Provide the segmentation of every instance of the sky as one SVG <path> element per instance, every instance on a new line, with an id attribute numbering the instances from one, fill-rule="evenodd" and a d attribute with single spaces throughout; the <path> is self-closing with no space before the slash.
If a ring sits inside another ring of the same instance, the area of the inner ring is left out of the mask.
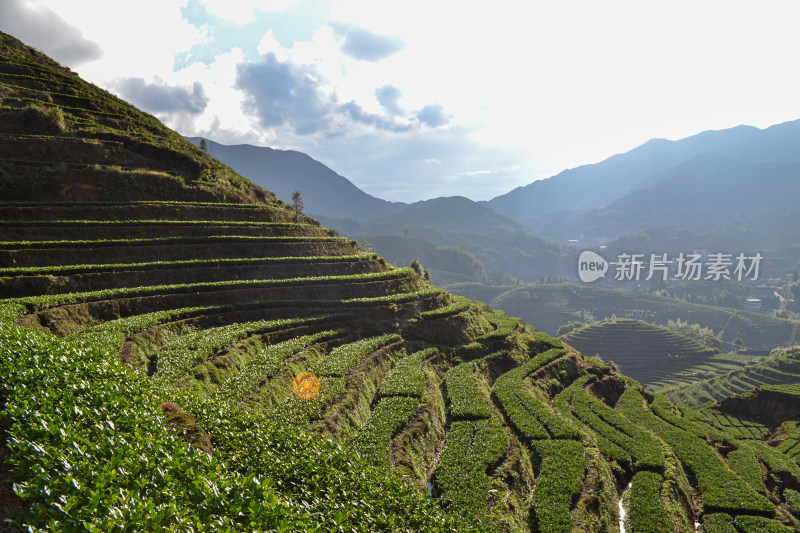
<path id="1" fill-rule="evenodd" d="M 485 201 L 521 185 L 630 150 L 652 138 L 680 139 L 703 131 L 746 124 L 762 128 L 800 118 L 800 31 L 800 2 L 793 0 L 755 2 L 735 0 L 618 0 L 510 1 L 256 0 L 69 0 L 0 0 L 0 29 L 49 54 L 86 79 L 137 105 L 183 135 L 204 137 L 223 144 L 245 144 L 303 151 L 373 195 L 387 200 L 408 202 L 455 194 Z"/>

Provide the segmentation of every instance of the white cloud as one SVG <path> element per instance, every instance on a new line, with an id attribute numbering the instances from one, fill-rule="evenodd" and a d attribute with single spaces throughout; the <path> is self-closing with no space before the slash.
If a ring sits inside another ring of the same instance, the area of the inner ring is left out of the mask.
<path id="1" fill-rule="evenodd" d="M 54 59 L 72 68 L 98 59 L 103 55 L 99 44 L 86 39 L 78 28 L 68 23 L 57 13 L 42 3 L 22 0 L 4 0 L 0 5 L 0 30 L 10 34 L 31 46 L 46 51 Z"/>
<path id="2" fill-rule="evenodd" d="M 201 30 L 189 24 L 182 18 L 180 9 L 188 0 L 142 0 L 132 4 L 113 2 L 105 0 L 77 0 L 69 2 L 47 2 L 49 6 L 70 23 L 81 29 L 88 39 L 101 44 L 105 55 L 102 61 L 94 61 L 76 70 L 86 79 L 101 84 L 106 80 L 125 77 L 151 78 L 156 75 L 169 82 L 173 72 L 175 54 L 189 49 L 191 45 L 202 40 L 203 34 Z"/>
<path id="3" fill-rule="evenodd" d="M 208 12 L 226 20 L 242 25 L 247 23 L 256 21 L 255 9 L 259 10 L 279 12 L 285 11 L 291 8 L 296 7 L 300 4 L 299 0 L 201 0 Z"/>

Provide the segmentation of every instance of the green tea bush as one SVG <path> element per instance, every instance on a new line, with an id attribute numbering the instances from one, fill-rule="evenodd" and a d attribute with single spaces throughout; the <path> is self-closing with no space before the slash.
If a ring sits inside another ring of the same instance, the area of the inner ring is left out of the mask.
<path id="1" fill-rule="evenodd" d="M 793 510 L 795 514 L 800 514 L 800 494 L 798 491 L 791 489 L 785 489 L 783 495 L 784 498 L 788 506 Z"/>
<path id="2" fill-rule="evenodd" d="M 493 311 L 493 312 L 485 316 L 488 320 L 495 328 L 495 330 L 480 337 L 476 340 L 483 341 L 490 341 L 504 339 L 510 335 L 520 322 L 519 318 L 509 317 L 502 311 Z"/>
<path id="3" fill-rule="evenodd" d="M 654 414 L 663 420 L 692 434 L 700 438 L 705 439 L 709 437 L 717 442 L 722 442 L 731 439 L 728 435 L 709 425 L 699 420 L 693 420 L 686 416 L 680 417 L 673 411 L 673 407 L 670 401 L 665 396 L 656 394 L 650 408 Z M 691 415 L 696 412 L 690 409 Z"/>
<path id="4" fill-rule="evenodd" d="M 391 344 L 402 342 L 402 336 L 395 334 L 386 334 L 381 336 L 367 338 L 340 346 L 334 349 L 323 359 L 312 368 L 312 371 L 319 376 L 342 377 L 363 358 L 382 347 Z"/>
<path id="5" fill-rule="evenodd" d="M 186 376 L 190 369 L 208 359 L 223 348 L 249 336 L 323 321 L 329 317 L 307 317 L 236 323 L 229 325 L 199 330 L 179 337 L 175 340 L 163 346 L 157 355 L 157 366 L 156 379 L 162 382 L 175 383 Z"/>
<path id="6" fill-rule="evenodd" d="M 289 424 L 273 422 L 265 417 L 231 408 L 225 404 L 197 397 L 188 397 L 181 400 L 206 430 L 214 442 L 217 454 L 225 459 L 227 465 L 238 471 L 253 471 L 272 479 L 277 490 L 292 501 L 301 502 L 303 507 L 320 525 L 320 531 L 337 531 L 359 533 L 386 532 L 417 532 L 446 533 L 485 531 L 482 527 L 473 526 L 468 519 L 446 514 L 424 495 L 383 468 L 370 468 L 344 443 L 332 441 L 298 429 Z M 320 380 L 322 394 L 325 377 Z"/>
<path id="7" fill-rule="evenodd" d="M 347 330 L 341 329 L 320 332 L 315 334 L 298 337 L 273 345 L 268 345 L 254 357 L 248 361 L 240 371 L 232 375 L 220 384 L 212 394 L 212 398 L 237 405 L 241 402 L 258 387 L 261 382 L 266 380 L 277 372 L 288 358 L 317 342 L 334 339 L 345 334 Z"/>
<path id="8" fill-rule="evenodd" d="M 377 466 L 390 468 L 391 440 L 396 433 L 403 428 L 417 409 L 419 402 L 418 398 L 403 396 L 382 397 L 373 409 L 369 419 L 354 439 L 355 445 L 364 459 Z"/>
<path id="9" fill-rule="evenodd" d="M 318 376 L 319 386 L 319 393 L 311 399 L 304 399 L 292 394 L 278 407 L 272 411 L 271 415 L 273 420 L 279 423 L 293 426 L 299 428 L 304 428 L 309 422 L 318 418 L 324 411 L 346 388 L 345 378 L 325 376 Z"/>
<path id="10" fill-rule="evenodd" d="M 753 451 L 743 447 L 738 449 L 730 452 L 726 459 L 731 468 L 755 490 L 763 495 L 767 491 L 762 474 L 761 466 Z"/>
<path id="11" fill-rule="evenodd" d="M 733 519 L 729 514 L 723 513 L 704 514 L 702 523 L 703 525 L 703 531 L 706 533 L 738 533 L 737 530 L 733 524 Z"/>
<path id="12" fill-rule="evenodd" d="M 738 513 L 770 514 L 774 512 L 774 508 L 765 497 L 759 494 L 727 467 L 718 453 L 703 440 L 658 418 L 643 406 L 641 394 L 636 389 L 627 389 L 619 399 L 616 408 L 629 418 L 633 419 L 663 439 L 696 478 L 705 509 L 709 512 L 717 511 Z"/>
<path id="13" fill-rule="evenodd" d="M 265 287 L 357 282 L 362 282 L 397 279 L 408 277 L 412 269 L 397 269 L 389 272 L 366 273 L 350 275 L 318 276 L 273 279 L 269 280 L 235 280 L 215 282 L 206 282 L 111 289 L 85 292 L 47 295 L 41 296 L 10 299 L 6 302 L 23 304 L 34 309 L 40 309 L 79 302 L 84 302 L 131 297 L 137 297 L 167 294 L 185 293 Z M 392 294 L 393 298 L 407 297 L 406 293 Z"/>
<path id="14" fill-rule="evenodd" d="M 83 330 L 70 336 L 70 340 L 88 345 L 94 345 L 103 346 L 110 351 L 119 352 L 128 336 L 145 330 L 159 324 L 185 318 L 221 311 L 224 306 L 204 306 L 165 310 L 122 318 L 101 323 Z"/>
<path id="15" fill-rule="evenodd" d="M 741 516 L 737 516 L 734 521 L 734 525 L 743 533 L 789 533 L 796 532 L 796 530 L 781 523 L 775 520 L 759 516 L 752 516 L 745 515 Z"/>
<path id="16" fill-rule="evenodd" d="M 584 389 L 577 392 L 573 400 L 573 406 L 576 401 L 585 402 L 594 415 L 593 419 L 598 427 L 594 428 L 599 432 L 631 454 L 637 468 L 659 471 L 663 470 L 664 464 L 664 456 L 659 442 L 648 432 L 644 429 L 601 401 L 590 396 Z"/>
<path id="17" fill-rule="evenodd" d="M 750 451 L 762 462 L 763 462 L 770 472 L 777 473 L 789 473 L 796 483 L 800 484 L 800 465 L 795 461 L 763 442 L 764 441 L 749 440 L 736 443 L 741 447 Z"/>
<path id="18" fill-rule="evenodd" d="M 553 349 L 536 356 L 524 364 L 504 374 L 497 379 L 491 393 L 497 400 L 504 414 L 509 421 L 526 440 L 530 441 L 549 438 L 570 439 L 580 439 L 580 434 L 576 428 L 564 418 L 544 404 L 523 388 L 523 379 L 537 369 L 556 360 L 564 355 L 564 350 Z"/>
<path id="19" fill-rule="evenodd" d="M 198 259 L 128 263 L 113 263 L 70 265 L 63 265 L 28 267 L 12 267 L 0 268 L 0 277 L 30 275 L 65 275 L 100 272 L 108 272 L 136 270 L 156 270 L 164 268 L 217 266 L 221 267 L 230 266 L 255 265 L 265 263 L 342 262 L 378 259 L 376 254 L 362 253 L 353 255 L 333 256 L 290 256 L 251 258 L 232 258 Z"/>
<path id="20" fill-rule="evenodd" d="M 587 374 L 578 378 L 571 384 L 554 398 L 553 404 L 563 416 L 572 421 L 578 426 L 585 426 L 586 424 L 578 417 L 574 411 L 573 402 L 575 395 L 585 387 L 588 383 L 597 378 L 591 374 Z M 609 440 L 598 432 L 592 432 L 595 441 L 601 453 L 613 462 L 626 468 L 632 461 L 631 455 L 620 447 Z"/>
<path id="21" fill-rule="evenodd" d="M 202 244 L 227 243 L 257 243 L 310 242 L 347 242 L 346 237 L 316 236 L 254 236 L 232 235 L 208 235 L 199 237 L 186 237 L 180 236 L 168 237 L 114 239 L 72 240 L 30 241 L 0 241 L 0 250 L 21 249 L 63 248 L 76 249 L 106 247 L 113 247 L 129 245 L 140 246 Z"/>
<path id="22" fill-rule="evenodd" d="M 405 396 L 420 398 L 424 392 L 427 382 L 421 366 L 423 361 L 437 352 L 437 348 L 431 348 L 407 355 L 400 360 L 382 382 L 378 390 L 378 397 Z"/>
<path id="23" fill-rule="evenodd" d="M 583 446 L 580 442 L 571 440 L 541 440 L 534 443 L 533 447 L 538 457 L 539 468 L 531 500 L 531 518 L 533 530 L 542 533 L 562 533 L 572 531 L 572 522 L 570 512 L 572 501 L 582 489 L 584 472 L 587 464 Z"/>
<path id="24" fill-rule="evenodd" d="M 449 305 L 432 310 L 421 313 L 421 317 L 425 319 L 444 318 L 455 315 L 467 310 L 471 306 L 472 302 L 466 298 L 459 296 L 451 296 L 452 300 L 453 300 Z"/>
<path id="25" fill-rule="evenodd" d="M 7 445 L 16 478 L 15 490 L 27 508 L 19 524 L 36 531 L 170 531 L 253 530 L 316 531 L 309 513 L 278 494 L 273 484 L 261 474 L 229 472 L 219 460 L 183 443 L 177 433 L 164 427 L 156 411 L 152 384 L 94 347 L 79 347 L 39 332 L 5 325 L 0 330 L 0 393 L 7 402 L 0 419 L 8 435 Z"/>
<path id="26" fill-rule="evenodd" d="M 445 375 L 445 395 L 449 412 L 452 419 L 459 420 L 491 418 L 492 411 L 487 404 L 483 394 L 476 383 L 474 375 L 475 364 L 471 362 L 465 362 L 450 369 Z"/>
<path id="27" fill-rule="evenodd" d="M 647 471 L 641 471 L 633 476 L 630 492 L 630 506 L 628 531 L 635 533 L 661 533 L 675 531 L 674 526 L 661 500 L 661 490 L 662 476 L 658 473 Z"/>
<path id="28" fill-rule="evenodd" d="M 509 441 L 501 423 L 493 419 L 486 419 L 475 421 L 453 421 L 447 436 L 446 444 L 439 458 L 439 463 L 432 476 L 432 480 L 440 501 L 446 509 L 455 509 L 468 515 L 479 517 L 486 513 L 491 485 L 491 479 L 486 472 L 489 467 L 495 464 L 505 455 L 509 445 Z"/>
<path id="29" fill-rule="evenodd" d="M 592 411 L 586 392 L 581 389 L 573 392 L 571 400 L 572 412 L 581 422 L 593 430 L 598 447 L 602 453 L 612 460 L 625 467 L 631 464 L 634 460 L 630 451 L 633 447 L 627 437 L 608 425 Z"/>
<path id="30" fill-rule="evenodd" d="M 353 304 L 357 305 L 362 304 L 370 305 L 375 304 L 381 305 L 385 304 L 410 302 L 420 300 L 439 295 L 444 293 L 443 289 L 435 286 L 431 286 L 423 290 L 412 292 L 397 292 L 386 296 L 370 297 L 364 297 L 341 300 L 345 304 Z"/>

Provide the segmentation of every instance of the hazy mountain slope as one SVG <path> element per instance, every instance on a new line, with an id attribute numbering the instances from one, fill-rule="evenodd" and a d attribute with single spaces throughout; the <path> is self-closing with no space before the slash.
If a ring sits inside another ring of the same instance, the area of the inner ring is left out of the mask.
<path id="1" fill-rule="evenodd" d="M 512 276 L 533 280 L 544 274 L 556 274 L 560 272 L 559 246 L 529 233 L 521 224 L 483 204 L 459 196 L 435 198 L 410 204 L 386 202 L 366 194 L 349 181 L 321 163 L 300 152 L 278 150 L 247 145 L 226 146 L 206 139 L 209 152 L 243 175 L 274 192 L 282 200 L 289 201 L 293 191 L 301 190 L 305 204 L 305 212 L 345 235 L 372 242 L 375 237 L 394 235 L 410 236 L 427 241 L 431 246 L 460 248 L 475 255 L 490 269 L 501 270 Z M 403 256 L 394 253 L 393 246 L 383 247 L 385 240 L 373 245 L 379 253 L 388 255 L 391 260 Z M 187 138 L 198 146 L 201 138 Z"/>
<path id="2" fill-rule="evenodd" d="M 415 259 L 421 262 L 424 268 L 432 272 L 432 282 L 443 287 L 448 279 L 458 278 L 462 281 L 484 281 L 486 277 L 485 266 L 470 253 L 455 247 L 441 247 L 423 239 L 409 238 L 393 235 L 370 237 L 369 243 L 385 258 L 390 262 L 396 265 L 408 265 Z"/>
<path id="3" fill-rule="evenodd" d="M 471 233 L 485 233 L 515 231 L 525 230 L 521 224 L 505 216 L 486 206 L 461 196 L 442 197 L 424 201 L 416 202 L 393 214 L 378 218 L 370 223 L 396 226 L 429 227 L 444 231 L 455 231 Z"/>
<path id="4" fill-rule="evenodd" d="M 372 243 L 375 238 L 391 235 L 421 239 L 440 247 L 456 247 L 472 254 L 485 265 L 487 271 L 498 270 L 514 277 L 533 281 L 544 275 L 565 272 L 568 267 L 567 251 L 556 243 L 526 231 L 521 225 L 485 206 L 462 197 L 444 197 L 415 203 L 394 215 L 366 221 L 320 217 L 321 221 L 339 232 L 360 240 L 366 239 Z M 383 249 L 379 243 L 374 246 L 379 253 L 393 254 L 390 248 Z"/>
<path id="5" fill-rule="evenodd" d="M 726 130 L 708 131 L 677 141 L 654 139 L 628 152 L 613 156 L 599 163 L 566 170 L 555 176 L 523 186 L 490 200 L 487 204 L 500 212 L 520 221 L 565 209 L 585 209 L 601 206 L 616 198 L 641 181 L 674 167 L 694 157 L 704 154 L 714 154 L 740 160 L 743 165 L 765 162 L 784 162 L 800 160 L 800 153 L 796 150 L 800 142 L 800 121 L 792 121 L 761 130 L 750 126 L 740 126 Z"/>
<path id="6" fill-rule="evenodd" d="M 526 231 L 521 224 L 481 204 L 460 196 L 443 197 L 417 202 L 406 206 L 392 214 L 371 218 L 367 220 L 358 220 L 353 217 L 335 217 L 322 214 L 319 219 L 346 233 L 367 233 L 375 235 L 381 234 L 400 233 L 425 230 L 429 232 L 444 233 L 454 232 L 459 233 L 482 234 Z"/>
<path id="7" fill-rule="evenodd" d="M 306 213 L 336 218 L 349 218 L 361 220 L 384 216 L 404 208 L 407 204 L 389 202 L 369 195 L 357 187 L 346 178 L 338 174 L 320 162 L 301 152 L 248 145 L 236 145 L 226 146 L 207 139 L 209 154 L 227 164 L 232 168 L 255 183 L 272 191 L 282 200 L 290 202 L 292 193 L 296 190 L 300 191 L 304 200 Z M 202 138 L 189 136 L 188 140 L 198 146 Z"/>
<path id="8" fill-rule="evenodd" d="M 557 240 L 604 237 L 611 238 L 624 234 L 635 233 L 655 225 L 682 224 L 705 230 L 718 227 L 732 220 L 748 221 L 744 225 L 763 225 L 771 220 L 779 224 L 768 224 L 770 231 L 759 237 L 770 240 L 777 232 L 784 232 L 788 229 L 775 216 L 796 208 L 796 198 L 800 197 L 800 163 L 760 163 L 756 165 L 731 167 L 729 159 L 720 164 L 709 165 L 706 157 L 696 165 L 685 165 L 660 177 L 648 187 L 638 187 L 604 206 L 570 217 L 558 217 L 545 221 L 540 219 L 538 230 L 544 235 Z"/>

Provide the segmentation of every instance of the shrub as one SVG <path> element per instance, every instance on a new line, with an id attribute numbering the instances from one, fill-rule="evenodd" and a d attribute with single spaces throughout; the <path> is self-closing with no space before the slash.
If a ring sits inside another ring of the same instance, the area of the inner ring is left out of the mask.
<path id="1" fill-rule="evenodd" d="M 437 348 L 432 348 L 421 351 L 403 357 L 386 377 L 378 390 L 378 397 L 398 396 L 421 397 L 424 392 L 427 383 L 421 367 L 423 361 L 437 352 Z"/>
<path id="2" fill-rule="evenodd" d="M 381 336 L 371 337 L 340 346 L 334 349 L 311 370 L 319 376 L 342 377 L 354 366 L 362 359 L 376 350 L 388 344 L 397 343 L 402 341 L 402 336 L 395 334 L 386 334 Z"/>
<path id="3" fill-rule="evenodd" d="M 474 376 L 475 364 L 471 362 L 465 362 L 449 370 L 445 375 L 445 389 L 446 399 L 450 415 L 455 420 L 491 418 L 492 411 L 487 404 L 483 394 L 478 387 Z"/>
<path id="4" fill-rule="evenodd" d="M 750 450 L 741 446 L 739 449 L 730 452 L 727 457 L 727 461 L 733 470 L 755 490 L 762 494 L 766 493 L 766 488 L 763 478 L 760 464 L 754 453 Z"/>
<path id="5" fill-rule="evenodd" d="M 390 446 L 392 437 L 404 427 L 416 410 L 419 403 L 417 398 L 401 396 L 383 397 L 373 409 L 368 421 L 355 438 L 354 443 L 364 459 L 377 466 L 387 468 L 391 467 L 390 458 L 391 451 Z"/>
<path id="6" fill-rule="evenodd" d="M 580 433 L 570 423 L 523 388 L 523 379 L 537 369 L 556 360 L 564 355 L 565 351 L 554 349 L 538 355 L 526 363 L 502 375 L 496 380 L 492 393 L 499 403 L 504 414 L 508 420 L 526 440 L 531 441 L 540 439 L 555 438 L 580 439 Z"/>
<path id="7" fill-rule="evenodd" d="M 775 520 L 759 516 L 749 516 L 745 515 L 736 517 L 733 524 L 743 533 L 791 533 L 795 530 Z"/>
<path id="8" fill-rule="evenodd" d="M 631 483 L 630 498 L 629 531 L 637 533 L 661 533 L 674 531 L 674 526 L 661 499 L 661 490 L 662 476 L 656 472 L 642 471 L 634 475 Z"/>
<path id="9" fill-rule="evenodd" d="M 559 533 L 573 531 L 570 510 L 572 501 L 582 488 L 586 461 L 583 446 L 580 442 L 569 440 L 540 440 L 533 445 L 537 455 L 539 467 L 531 501 L 531 513 L 532 529 L 541 533 Z"/>
<path id="10" fill-rule="evenodd" d="M 713 513 L 711 514 L 707 514 L 703 516 L 703 529 L 705 533 L 737 533 L 737 531 L 733 524 L 733 519 L 730 515 L 723 513 Z"/>
<path id="11" fill-rule="evenodd" d="M 634 389 L 627 389 L 618 401 L 616 408 L 662 438 L 696 478 L 705 509 L 710 512 L 717 511 L 739 513 L 748 512 L 756 514 L 768 514 L 774 512 L 774 508 L 765 497 L 757 493 L 739 477 L 727 467 L 716 451 L 701 439 L 656 417 L 643 405 L 640 393 Z"/>
<path id="12" fill-rule="evenodd" d="M 155 390 L 146 378 L 129 370 L 97 348 L 76 346 L 41 333 L 12 326 L 0 329 L 0 390 L 7 403 L 0 422 L 7 429 L 9 461 L 18 477 L 15 491 L 24 500 L 26 510 L 19 522 L 32 530 L 149 531 L 171 528 L 189 530 L 290 528 L 297 531 L 312 531 L 310 515 L 298 505 L 289 503 L 277 494 L 272 483 L 264 477 L 250 472 L 243 474 L 227 470 L 223 463 L 197 448 L 184 445 L 177 432 L 164 426 L 154 408 Z"/>
<path id="13" fill-rule="evenodd" d="M 432 479 L 440 500 L 444 507 L 456 509 L 469 515 L 479 517 L 486 513 L 491 480 L 486 473 L 487 468 L 496 463 L 505 455 L 509 445 L 509 440 L 501 424 L 494 418 L 476 421 L 456 421 L 451 424 L 446 444 L 439 459 L 439 464 L 434 472 Z"/>

